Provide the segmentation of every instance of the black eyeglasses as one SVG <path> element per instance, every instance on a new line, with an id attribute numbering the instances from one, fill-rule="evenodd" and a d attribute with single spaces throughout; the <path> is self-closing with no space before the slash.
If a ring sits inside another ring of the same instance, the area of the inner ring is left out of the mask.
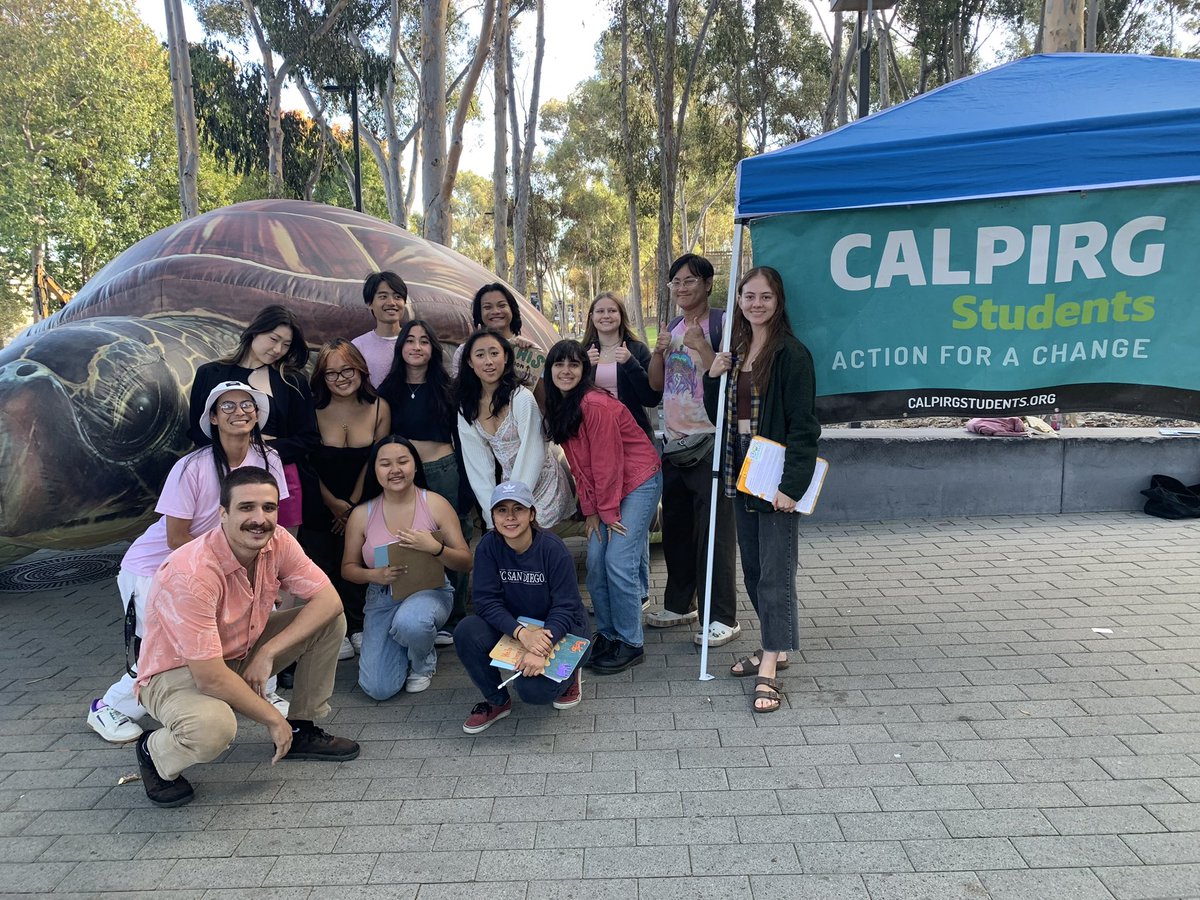
<path id="1" fill-rule="evenodd" d="M 323 373 L 324 380 L 331 383 L 341 380 L 348 380 L 352 379 L 354 375 L 358 373 L 357 369 L 350 367 L 346 367 L 338 370 L 328 370 Z"/>
<path id="2" fill-rule="evenodd" d="M 249 412 L 257 409 L 257 403 L 252 399 L 237 402 L 229 400 L 219 402 L 216 407 L 220 412 L 228 414 L 233 412 L 239 409 L 244 412 Z"/>

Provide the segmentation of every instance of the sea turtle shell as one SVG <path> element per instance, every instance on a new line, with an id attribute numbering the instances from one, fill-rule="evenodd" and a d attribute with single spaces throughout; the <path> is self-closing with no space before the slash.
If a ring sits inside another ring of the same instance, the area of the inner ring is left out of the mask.
<path id="1" fill-rule="evenodd" d="M 355 337 L 374 326 L 360 289 L 365 276 L 375 270 L 396 270 L 409 286 L 408 316 L 427 319 L 448 344 L 459 344 L 469 332 L 471 298 L 480 285 L 497 280 L 494 274 L 450 249 L 426 241 L 398 227 L 352 211 L 301 201 L 261 200 L 223 208 L 161 230 L 134 245 L 104 267 L 62 311 L 28 329 L 0 353 L 0 542 L 27 547 L 91 548 L 135 536 L 149 523 L 166 471 L 192 446 L 186 437 L 187 399 L 197 366 L 230 352 L 242 327 L 264 306 L 279 302 L 297 313 L 312 348 L 334 337 Z M 524 334 L 547 348 L 557 339 L 554 330 L 536 309 L 519 297 Z M 13 556 L 0 545 L 0 559 Z"/>
<path id="2" fill-rule="evenodd" d="M 471 299 L 480 285 L 497 280 L 495 274 L 449 248 L 426 240 L 400 227 L 351 210 L 297 200 L 256 200 L 222 208 L 162 229 L 130 247 L 97 273 L 64 309 L 25 332 L 31 337 L 69 322 L 96 316 L 144 316 L 152 313 L 201 311 L 220 314 L 245 325 L 261 307 L 274 303 L 286 305 L 301 318 L 307 339 L 314 347 L 334 337 L 352 337 L 370 330 L 374 322 L 362 299 L 362 280 L 372 271 L 392 270 L 403 276 L 410 290 L 408 317 L 428 319 L 444 343 L 461 344 L 471 329 Z M 524 334 L 544 348 L 557 341 L 557 333 L 540 312 L 518 295 Z"/>

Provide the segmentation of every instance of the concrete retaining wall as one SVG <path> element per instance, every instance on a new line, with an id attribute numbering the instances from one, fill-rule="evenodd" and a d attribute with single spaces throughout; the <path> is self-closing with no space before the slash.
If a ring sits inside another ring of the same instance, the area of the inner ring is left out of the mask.
<path id="1" fill-rule="evenodd" d="M 1187 484 L 1200 483 L 1200 437 L 1166 437 L 1149 428 L 1066 428 L 1056 436 L 1016 438 L 984 437 L 953 429 L 837 429 L 827 429 L 822 436 L 820 453 L 831 465 L 814 520 L 827 522 L 941 517 L 1141 510 L 1145 498 L 1139 493 L 1156 473 L 1172 475 Z"/>

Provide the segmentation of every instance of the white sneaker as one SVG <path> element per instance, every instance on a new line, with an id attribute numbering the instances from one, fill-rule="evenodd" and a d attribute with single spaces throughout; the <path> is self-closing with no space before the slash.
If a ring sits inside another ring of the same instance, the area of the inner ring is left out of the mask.
<path id="1" fill-rule="evenodd" d="M 348 637 L 343 637 L 338 656 L 338 661 L 353 659 L 356 654 L 356 650 Z"/>
<path id="2" fill-rule="evenodd" d="M 91 705 L 87 719 L 88 725 L 105 740 L 112 743 L 125 743 L 138 739 L 143 733 L 143 729 L 127 716 L 112 707 L 105 705 L 101 699 L 96 699 Z"/>
<path id="3" fill-rule="evenodd" d="M 290 710 L 290 705 L 289 701 L 283 698 L 275 692 L 271 691 L 264 696 L 280 713 L 285 718 L 287 718 Z"/>
<path id="4" fill-rule="evenodd" d="M 435 647 L 444 647 L 453 646 L 454 642 L 453 633 L 447 629 L 439 629 L 435 635 L 434 644 Z"/>
<path id="5" fill-rule="evenodd" d="M 413 673 L 408 676 L 405 683 L 405 691 L 409 693 L 417 693 L 425 691 L 430 687 L 432 679 L 432 675 L 421 675 Z"/>
<path id="6" fill-rule="evenodd" d="M 681 615 L 664 609 L 648 614 L 645 619 L 645 624 L 657 628 L 664 628 L 695 623 L 698 619 L 698 611 L 692 611 Z"/>
<path id="7" fill-rule="evenodd" d="M 349 636 L 349 640 L 354 652 L 361 655 L 361 652 L 363 640 L 363 633 L 360 631 Z"/>
<path id="8" fill-rule="evenodd" d="M 710 647 L 721 646 L 733 640 L 739 636 L 742 630 L 739 623 L 731 627 L 716 621 L 711 621 L 708 630 L 708 643 Z M 703 645 L 704 632 L 700 631 L 694 637 L 694 644 Z"/>

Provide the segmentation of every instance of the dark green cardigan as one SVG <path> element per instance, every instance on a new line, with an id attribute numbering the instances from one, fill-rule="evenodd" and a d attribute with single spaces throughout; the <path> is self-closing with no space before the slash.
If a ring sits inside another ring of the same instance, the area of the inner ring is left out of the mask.
<path id="1" fill-rule="evenodd" d="M 779 488 L 781 492 L 798 501 L 807 490 L 814 471 L 821 428 L 815 413 L 815 386 L 813 362 L 809 350 L 791 334 L 784 334 L 773 364 L 766 392 L 760 401 L 760 416 L 756 434 L 784 445 L 786 450 L 783 476 Z M 705 408 L 711 420 L 716 422 L 721 380 L 709 377 L 706 373 L 704 377 Z M 747 494 L 739 494 L 749 511 L 774 512 L 772 503 Z M 723 446 L 730 446 L 736 435 L 737 422 L 726 420 Z M 733 380 L 729 379 L 728 390 L 736 390 Z"/>

